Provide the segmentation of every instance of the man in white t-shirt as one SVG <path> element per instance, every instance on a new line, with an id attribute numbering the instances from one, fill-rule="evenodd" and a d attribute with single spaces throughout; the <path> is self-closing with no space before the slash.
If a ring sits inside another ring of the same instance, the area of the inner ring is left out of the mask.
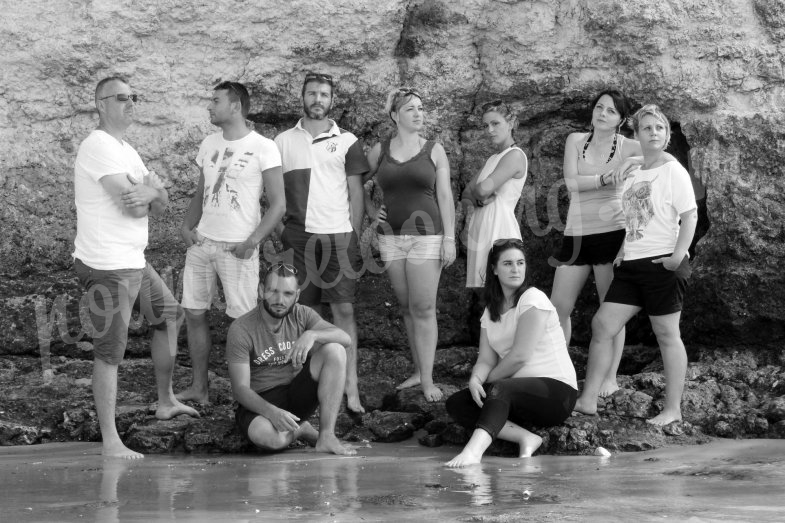
<path id="1" fill-rule="evenodd" d="M 102 438 L 104 455 L 132 459 L 144 456 L 125 447 L 119 436 L 115 422 L 118 368 L 125 350 L 132 309 L 136 303 L 153 328 L 151 347 L 158 391 L 157 419 L 168 419 L 181 414 L 199 416 L 195 410 L 180 403 L 174 396 L 172 389 L 172 373 L 176 352 L 177 335 L 181 324 L 182 312 L 177 302 L 159 276 L 145 260 L 144 253 L 148 239 L 148 215 L 162 215 L 168 202 L 168 193 L 147 168 L 137 153 L 122 137 L 133 121 L 137 97 L 123 78 L 111 77 L 99 81 L 94 94 L 99 117 L 99 126 L 80 144 L 75 163 L 75 200 L 77 212 L 77 231 L 73 256 L 75 271 L 85 289 L 93 331 L 94 362 L 93 391 Z"/>
<path id="2" fill-rule="evenodd" d="M 342 129 L 328 117 L 333 101 L 333 79 L 329 74 L 306 73 L 302 89 L 303 116 L 294 127 L 283 132 L 274 139 L 281 153 L 286 194 L 286 208 L 285 227 L 281 237 L 284 249 L 291 254 L 301 288 L 300 303 L 319 309 L 322 303 L 329 303 L 335 325 L 347 332 L 353 340 L 347 351 L 346 395 L 348 409 L 357 413 L 364 412 L 359 395 L 357 379 L 357 336 L 353 304 L 355 300 L 356 281 L 359 276 L 359 253 L 357 240 L 364 215 L 363 175 L 370 169 L 360 142 L 353 134 Z"/>
<path id="3" fill-rule="evenodd" d="M 182 305 L 186 312 L 187 331 L 193 374 L 191 388 L 177 395 L 178 399 L 208 403 L 208 360 L 212 346 L 207 313 L 216 293 L 216 279 L 220 279 L 226 301 L 226 314 L 232 318 L 241 316 L 256 307 L 259 278 L 259 244 L 270 234 L 285 212 L 285 201 L 280 154 L 274 142 L 248 128 L 246 120 L 250 107 L 250 95 L 241 83 L 225 81 L 215 86 L 208 109 L 211 123 L 222 129 L 203 140 L 196 158 L 200 171 L 199 181 L 183 222 L 181 233 L 188 250 L 184 269 Z M 266 188 L 269 208 L 262 216 L 261 197 Z"/>

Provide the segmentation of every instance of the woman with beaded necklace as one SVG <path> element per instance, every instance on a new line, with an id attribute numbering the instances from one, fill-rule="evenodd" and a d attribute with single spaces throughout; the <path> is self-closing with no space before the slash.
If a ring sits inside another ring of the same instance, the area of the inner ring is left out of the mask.
<path id="1" fill-rule="evenodd" d="M 384 204 L 378 209 L 366 197 L 366 209 L 369 216 L 378 222 L 379 249 L 394 291 L 399 302 L 414 363 L 414 374 L 396 387 L 400 389 L 420 385 L 427 400 L 431 402 L 440 401 L 443 392 L 433 383 L 432 373 L 438 336 L 436 316 L 436 297 L 441 270 L 454 262 L 456 254 L 454 231 L 455 207 L 451 188 L 449 163 L 442 145 L 419 135 L 424 125 L 424 114 L 421 96 L 417 90 L 409 88 L 394 89 L 387 97 L 386 111 L 398 130 L 393 137 L 375 145 L 368 154 L 371 172 L 382 191 Z"/>
<path id="2" fill-rule="evenodd" d="M 566 140 L 563 173 L 566 186 L 570 193 L 570 202 L 562 244 L 550 261 L 556 270 L 550 299 L 556 308 L 567 344 L 571 341 L 571 316 L 575 303 L 589 276 L 593 272 L 598 296 L 602 303 L 613 277 L 613 262 L 623 243 L 625 222 L 621 206 L 619 181 L 624 179 L 620 176 L 613 176 L 614 171 L 620 171 L 631 164 L 641 164 L 641 148 L 639 142 L 624 137 L 620 132 L 630 113 L 630 103 L 622 93 L 615 89 L 608 89 L 599 93 L 591 103 L 592 110 L 591 129 L 588 133 L 571 133 Z M 613 340 L 613 363 L 603 381 L 598 395 L 605 398 L 618 390 L 616 376 L 623 349 L 625 333 L 623 328 Z"/>

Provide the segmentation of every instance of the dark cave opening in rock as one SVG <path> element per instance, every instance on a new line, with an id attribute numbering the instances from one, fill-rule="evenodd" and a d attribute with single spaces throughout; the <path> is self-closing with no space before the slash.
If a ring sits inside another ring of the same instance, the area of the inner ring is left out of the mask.
<path id="1" fill-rule="evenodd" d="M 671 140 L 667 151 L 673 155 L 690 173 L 698 209 L 698 222 L 694 236 L 689 249 L 690 258 L 694 260 L 696 253 L 696 246 L 699 241 L 708 231 L 710 224 L 707 209 L 707 192 L 705 187 L 699 178 L 695 176 L 689 160 L 689 154 L 690 146 L 682 130 L 679 122 L 671 122 Z"/>

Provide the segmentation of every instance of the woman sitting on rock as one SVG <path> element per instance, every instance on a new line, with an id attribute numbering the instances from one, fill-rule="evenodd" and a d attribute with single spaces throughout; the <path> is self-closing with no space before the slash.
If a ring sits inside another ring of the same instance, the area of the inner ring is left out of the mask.
<path id="1" fill-rule="evenodd" d="M 442 392 L 433 382 L 432 373 L 437 342 L 436 299 L 441 270 L 454 262 L 456 254 L 454 223 L 455 208 L 450 183 L 450 168 L 444 149 L 440 144 L 419 135 L 424 125 L 424 112 L 420 94 L 415 89 L 401 88 L 390 92 L 385 110 L 396 125 L 397 134 L 373 147 L 368 155 L 371 170 L 383 195 L 383 204 L 378 210 L 368 198 L 365 206 L 369 216 L 378 221 L 379 249 L 394 291 L 399 302 L 414 363 L 414 374 L 396 387 L 400 389 L 421 385 L 426 400 L 434 402 L 442 399 Z"/>
<path id="2" fill-rule="evenodd" d="M 513 132 L 517 124 L 517 115 L 509 106 L 500 100 L 487 103 L 482 106 L 482 120 L 491 141 L 497 152 L 489 157 L 481 171 L 467 185 L 463 192 L 462 202 L 469 217 L 466 242 L 467 248 L 467 287 L 481 289 L 484 285 L 487 256 L 493 241 L 500 238 L 521 238 L 520 226 L 514 212 L 517 203 L 521 196 L 527 173 L 527 159 L 525 154 L 515 143 Z M 468 210 L 476 208 L 473 213 Z"/>
<path id="3" fill-rule="evenodd" d="M 523 428 L 522 424 L 549 426 L 558 425 L 571 414 L 577 395 L 576 374 L 570 358 L 555 308 L 543 292 L 527 285 L 525 256 L 521 239 L 505 239 L 494 242 L 488 257 L 484 290 L 487 306 L 481 319 L 481 330 L 478 359 L 472 371 L 467 388 L 450 397 L 446 404 L 447 411 L 457 422 L 473 432 L 462 452 L 446 464 L 451 467 L 460 467 L 480 462 L 482 456 L 495 437 L 519 444 L 519 457 L 530 457 L 542 443 L 541 437 Z"/>
<path id="4" fill-rule="evenodd" d="M 584 389 L 574 409 L 585 414 L 596 414 L 598 396 L 605 376 L 613 363 L 613 338 L 621 331 L 628 320 L 643 309 L 648 314 L 663 357 L 665 377 L 665 402 L 663 410 L 648 422 L 660 426 L 682 419 L 680 405 L 687 365 L 686 351 L 680 336 L 679 324 L 685 290 L 690 271 L 687 252 L 693 237 L 697 221 L 696 203 L 689 174 L 678 162 L 664 152 L 670 140 L 670 126 L 668 120 L 656 105 L 645 105 L 633 117 L 633 126 L 643 153 L 643 165 L 623 182 L 622 204 L 625 220 L 625 240 L 615 262 L 614 276 L 604 300 L 592 321 L 592 335 Z"/>

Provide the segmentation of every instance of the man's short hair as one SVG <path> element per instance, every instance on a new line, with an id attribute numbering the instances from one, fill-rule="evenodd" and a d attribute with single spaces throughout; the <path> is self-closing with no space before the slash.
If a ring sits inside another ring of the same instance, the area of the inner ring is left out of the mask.
<path id="1" fill-rule="evenodd" d="M 324 73 L 320 73 L 308 71 L 305 75 L 302 87 L 301 94 L 301 98 L 305 93 L 305 89 L 308 83 L 313 82 L 317 82 L 321 84 L 326 84 L 330 86 L 331 96 L 333 96 L 335 87 L 334 82 L 332 75 Z"/>
<path id="2" fill-rule="evenodd" d="M 224 90 L 228 91 L 228 97 L 231 102 L 240 102 L 241 106 L 241 112 L 243 117 L 246 118 L 250 111 L 250 96 L 248 91 L 244 85 L 238 82 L 224 81 L 214 87 L 214 90 Z"/>
<path id="3" fill-rule="evenodd" d="M 128 81 L 123 77 L 117 75 L 113 76 L 107 77 L 99 81 L 95 89 L 95 100 L 96 106 L 101 96 L 103 87 L 107 84 L 111 82 L 116 81 L 129 85 Z"/>

